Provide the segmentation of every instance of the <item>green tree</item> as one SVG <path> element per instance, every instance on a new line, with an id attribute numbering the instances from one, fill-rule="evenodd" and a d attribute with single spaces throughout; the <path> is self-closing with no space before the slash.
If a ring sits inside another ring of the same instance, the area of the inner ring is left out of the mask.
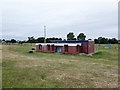
<path id="1" fill-rule="evenodd" d="M 118 42 L 119 41 L 115 38 L 111 38 L 113 39 L 109 39 L 108 42 L 111 44 L 117 44 Z"/>
<path id="2" fill-rule="evenodd" d="M 85 40 L 86 36 L 86 35 L 83 34 L 85 33 L 81 33 L 77 36 L 77 40 Z"/>
<path id="3" fill-rule="evenodd" d="M 5 41 L 5 39 L 1 40 L 4 41 Z"/>
<path id="4" fill-rule="evenodd" d="M 100 44 L 108 44 L 108 39 L 106 38 L 102 38 L 100 42 L 102 43 Z"/>
<path id="5" fill-rule="evenodd" d="M 34 44 L 36 40 L 35 39 L 33 35 L 32 37 L 28 37 L 28 41 L 26 42 L 31 43 L 31 46 L 33 42 Z"/>
<path id="6" fill-rule="evenodd" d="M 11 43 L 16 43 L 16 40 L 15 39 L 11 39 Z"/>
<path id="7" fill-rule="evenodd" d="M 46 39 L 47 43 L 49 43 L 53 41 L 61 41 L 62 39 L 63 38 L 58 38 L 52 37 L 54 38 L 48 38 Z"/>
<path id="8" fill-rule="evenodd" d="M 44 37 L 41 37 L 37 38 L 36 42 L 37 40 L 37 43 L 44 43 L 44 39 L 46 39 Z"/>
<path id="9" fill-rule="evenodd" d="M 28 41 L 26 42 L 30 43 L 34 43 L 35 41 L 35 39 L 33 35 L 32 37 L 28 37 Z"/>
<path id="10" fill-rule="evenodd" d="M 91 40 L 93 39 L 89 39 L 87 40 Z"/>
<path id="11" fill-rule="evenodd" d="M 99 43 L 98 39 L 94 39 L 95 44 L 98 44 Z"/>
<path id="12" fill-rule="evenodd" d="M 73 32 L 69 32 L 71 33 L 67 34 L 67 40 L 75 40 L 77 39 L 73 37 L 75 37 Z"/>

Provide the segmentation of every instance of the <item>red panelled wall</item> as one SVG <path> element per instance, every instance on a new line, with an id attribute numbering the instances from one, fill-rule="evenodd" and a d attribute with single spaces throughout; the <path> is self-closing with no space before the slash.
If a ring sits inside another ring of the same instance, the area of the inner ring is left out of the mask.
<path id="1" fill-rule="evenodd" d="M 68 52 L 65 52 L 65 48 L 63 45 L 63 53 L 69 54 L 73 54 L 86 53 L 87 54 L 94 53 L 94 41 L 88 41 L 88 45 L 87 43 L 85 44 L 81 44 L 83 45 L 78 47 L 78 52 L 77 50 L 77 46 L 68 46 Z M 37 51 L 48 52 L 56 52 L 56 48 L 54 45 L 54 50 L 52 50 L 52 45 L 50 45 L 50 49 L 49 51 L 47 46 L 43 46 L 42 45 L 40 50 L 39 46 L 40 47 L 39 45 L 36 45 L 36 49 Z"/>
<path id="2" fill-rule="evenodd" d="M 36 49 L 37 51 L 42 51 L 42 48 L 41 50 L 39 49 L 39 45 L 36 45 Z"/>
<path id="3" fill-rule="evenodd" d="M 87 53 L 88 52 L 87 48 L 87 44 L 83 44 L 82 47 L 82 53 Z"/>
<path id="4" fill-rule="evenodd" d="M 81 48 L 80 45 L 78 49 L 79 49 L 77 52 L 77 47 L 75 46 L 68 46 L 68 52 L 65 52 L 65 47 L 63 45 L 63 53 L 68 54 L 78 54 L 82 52 L 84 53 L 88 53 L 87 52 L 86 48 L 87 50 L 87 45 L 83 45 Z M 36 45 L 36 50 L 40 52 L 40 51 L 45 52 L 56 52 L 56 47 L 54 45 L 54 51 L 52 51 L 52 46 L 50 46 L 50 50 L 49 51 L 47 46 L 42 46 L 42 49 L 39 49 L 39 45 Z"/>
<path id="5" fill-rule="evenodd" d="M 65 52 L 65 47 L 63 45 L 63 53 L 68 54 L 74 54 L 72 55 L 79 54 L 81 52 L 81 48 L 80 45 L 77 52 L 77 47 L 75 46 L 68 46 L 68 52 Z"/>
<path id="6" fill-rule="evenodd" d="M 52 46 L 50 46 L 50 50 L 49 51 L 47 46 L 42 46 L 42 49 L 39 49 L 40 46 L 38 45 L 36 45 L 36 49 L 37 51 L 48 52 L 55 52 L 55 48 L 56 49 L 54 45 L 54 50 L 52 50 Z"/>
<path id="7" fill-rule="evenodd" d="M 88 54 L 93 53 L 94 53 L 94 41 L 88 41 Z"/>
<path id="8" fill-rule="evenodd" d="M 68 46 L 68 53 L 71 54 L 76 54 L 76 46 Z"/>

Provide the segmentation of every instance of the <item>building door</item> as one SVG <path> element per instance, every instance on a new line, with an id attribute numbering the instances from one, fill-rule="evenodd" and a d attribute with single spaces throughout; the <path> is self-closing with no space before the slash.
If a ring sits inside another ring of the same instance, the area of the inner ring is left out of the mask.
<path id="1" fill-rule="evenodd" d="M 58 53 L 62 53 L 63 52 L 63 48 L 61 46 L 57 46 L 56 49 L 57 54 Z"/>

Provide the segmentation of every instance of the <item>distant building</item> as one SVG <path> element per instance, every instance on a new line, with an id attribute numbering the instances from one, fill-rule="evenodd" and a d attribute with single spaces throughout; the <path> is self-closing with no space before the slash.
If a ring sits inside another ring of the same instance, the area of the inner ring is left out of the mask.
<path id="1" fill-rule="evenodd" d="M 2 41 L 0 44 L 6 44 L 6 41 Z"/>
<path id="2" fill-rule="evenodd" d="M 87 54 L 94 53 L 94 41 L 90 41 L 84 40 L 86 41 L 55 41 L 51 43 L 36 43 L 36 50 L 39 52 L 53 52 L 60 53 L 71 54 L 76 55 L 74 54 L 86 53 Z"/>
<path id="3" fill-rule="evenodd" d="M 118 44 L 120 44 L 120 40 L 118 40 Z"/>

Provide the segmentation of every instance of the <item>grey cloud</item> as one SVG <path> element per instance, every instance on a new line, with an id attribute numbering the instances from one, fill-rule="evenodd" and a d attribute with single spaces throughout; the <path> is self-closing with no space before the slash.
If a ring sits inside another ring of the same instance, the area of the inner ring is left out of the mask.
<path id="1" fill-rule="evenodd" d="M 46 25 L 47 27 L 47 37 L 54 37 L 52 36 L 66 38 L 66 34 L 71 31 L 75 33 L 75 35 L 78 35 L 79 32 L 84 32 L 88 37 L 86 38 L 91 38 L 93 39 L 99 36 L 112 37 L 110 38 L 115 37 L 117 38 L 118 35 L 117 30 L 118 25 L 117 24 L 117 5 L 116 1 L 115 3 L 109 2 L 111 3 L 105 3 L 103 2 L 102 4 L 96 3 L 81 3 L 76 2 L 72 3 L 4 3 L 3 10 L 2 24 L 3 28 L 3 38 L 12 38 L 25 39 L 29 36 L 34 36 L 36 37 L 43 36 L 43 26 Z M 10 32 L 14 34 L 9 34 Z"/>

